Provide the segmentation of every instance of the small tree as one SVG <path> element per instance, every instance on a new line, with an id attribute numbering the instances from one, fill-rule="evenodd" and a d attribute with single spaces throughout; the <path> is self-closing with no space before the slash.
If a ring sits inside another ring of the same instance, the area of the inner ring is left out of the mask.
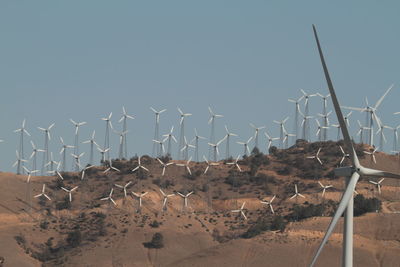
<path id="1" fill-rule="evenodd" d="M 160 233 L 155 233 L 153 236 L 151 241 L 143 243 L 144 247 L 148 248 L 152 248 L 159 249 L 164 247 L 163 235 Z"/>

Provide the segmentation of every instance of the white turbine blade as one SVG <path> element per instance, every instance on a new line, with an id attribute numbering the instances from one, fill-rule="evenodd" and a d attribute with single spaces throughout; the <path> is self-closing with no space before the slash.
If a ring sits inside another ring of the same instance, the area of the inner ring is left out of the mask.
<path id="1" fill-rule="evenodd" d="M 140 166 L 135 167 L 132 171 L 133 172 L 134 172 L 139 169 Z"/>
<path id="2" fill-rule="evenodd" d="M 298 192 L 298 196 L 303 197 L 301 198 L 305 198 L 305 196 L 299 193 Z"/>
<path id="3" fill-rule="evenodd" d="M 310 265 L 311 266 L 313 266 L 318 258 L 325 244 L 328 240 L 332 233 L 336 225 L 346 208 L 351 197 L 352 198 L 353 197 L 353 193 L 357 182 L 359 178 L 359 174 L 355 172 L 352 176 L 346 189 L 344 193 L 337 209 L 330 223 L 323 239 Z"/>
<path id="4" fill-rule="evenodd" d="M 207 166 L 204 172 L 204 174 L 206 174 L 209 168 L 209 166 Z"/>
<path id="5" fill-rule="evenodd" d="M 242 210 L 240 211 L 242 216 L 243 216 L 246 221 L 247 219 L 247 218 L 244 212 Z"/>
<path id="6" fill-rule="evenodd" d="M 319 53 L 321 62 L 324 72 L 328 87 L 338 120 L 341 127 L 342 135 L 343 135 L 345 144 L 347 149 L 350 153 L 350 157 L 353 164 L 358 169 L 360 165 L 351 140 L 341 109 L 335 92 L 325 61 L 322 50 L 320 45 L 315 26 L 313 24 L 313 30 Z"/>
<path id="7" fill-rule="evenodd" d="M 159 189 L 163 196 L 167 196 L 166 195 L 162 189 Z"/>
<path id="8" fill-rule="evenodd" d="M 140 166 L 140 167 L 148 172 L 150 171 L 146 168 L 147 167 L 142 166 Z"/>
<path id="9" fill-rule="evenodd" d="M 376 110 L 380 105 L 386 96 L 390 91 L 393 87 L 394 85 L 393 83 L 382 96 L 377 102 L 375 105 L 374 109 Z"/>

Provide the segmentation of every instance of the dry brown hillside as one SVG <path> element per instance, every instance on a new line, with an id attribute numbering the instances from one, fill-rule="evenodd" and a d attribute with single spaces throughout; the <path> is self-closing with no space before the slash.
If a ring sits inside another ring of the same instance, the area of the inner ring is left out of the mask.
<path id="1" fill-rule="evenodd" d="M 80 173 L 62 173 L 64 180 L 57 177 L 33 177 L 30 184 L 26 184 L 26 177 L 9 173 L 0 173 L 0 183 L 2 190 L 0 197 L 0 255 L 5 261 L 4 266 L 226 266 L 307 266 L 311 259 L 327 227 L 344 187 L 343 178 L 334 177 L 332 169 L 339 165 L 342 155 L 336 142 L 308 143 L 299 141 L 296 146 L 285 150 L 271 149 L 271 155 L 254 154 L 238 162 L 243 172 L 221 160 L 219 166 L 211 166 L 205 175 L 206 162 L 190 162 L 191 176 L 183 166 L 172 165 L 167 167 L 165 176 L 161 176 L 162 168 L 158 160 L 143 156 L 141 162 L 149 171 L 131 172 L 137 165 L 137 158 L 113 162 L 113 166 L 121 170 L 103 173 L 107 166 L 97 166 L 87 170 L 83 181 Z M 387 179 L 383 182 L 382 194 L 378 194 L 376 188 L 366 180 L 359 181 L 357 188 L 360 209 L 368 206 L 371 211 L 355 218 L 354 241 L 355 266 L 399 266 L 400 244 L 400 181 Z M 340 265 L 342 224 L 340 223 L 321 255 L 318 266 L 336 266 Z M 375 168 L 400 172 L 398 157 L 378 152 L 376 165 L 362 151 L 370 148 L 359 145 L 356 149 L 364 164 Z M 160 188 L 168 194 L 176 193 L 167 201 L 167 210 L 162 210 L 162 197 Z M 276 194 L 273 204 L 275 215 L 259 201 L 264 199 L 268 200 Z M 32 197 L 41 192 L 43 183 L 47 184 L 46 193 L 52 200 Z M 143 198 L 143 204 L 140 210 L 138 199 L 132 196 L 131 191 L 138 193 L 149 192 Z M 246 220 L 231 211 L 240 207 L 244 201 Z M 305 158 L 316 153 L 320 146 L 322 166 L 315 160 Z M 319 182 L 333 185 L 322 198 Z M 290 199 L 294 192 L 294 184 L 298 185 L 299 191 L 306 198 Z M 185 194 L 192 191 L 186 208 L 177 192 Z M 78 186 L 72 194 L 72 203 L 68 199 L 68 195 L 61 187 L 69 189 Z M 110 201 L 100 199 L 108 196 L 112 187 L 116 206 Z M 128 197 L 115 184 L 124 185 L 132 181 L 127 189 Z"/>

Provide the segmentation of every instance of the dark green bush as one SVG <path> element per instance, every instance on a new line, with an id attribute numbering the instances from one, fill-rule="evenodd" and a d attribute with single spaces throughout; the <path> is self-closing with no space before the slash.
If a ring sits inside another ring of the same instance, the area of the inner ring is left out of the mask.
<path id="1" fill-rule="evenodd" d="M 362 194 L 358 194 L 354 199 L 354 216 L 359 216 L 364 214 L 368 212 L 372 212 L 379 211 L 381 208 L 381 202 L 379 199 L 375 198 L 365 198 Z"/>
<path id="2" fill-rule="evenodd" d="M 160 233 L 155 233 L 153 236 L 151 241 L 149 242 L 145 242 L 143 243 L 144 247 L 148 248 L 152 248 L 159 249 L 164 247 L 163 235 Z"/>

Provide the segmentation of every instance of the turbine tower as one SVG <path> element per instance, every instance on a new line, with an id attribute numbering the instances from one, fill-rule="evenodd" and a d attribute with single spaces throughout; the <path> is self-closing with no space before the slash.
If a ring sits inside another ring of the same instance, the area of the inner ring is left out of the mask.
<path id="1" fill-rule="evenodd" d="M 49 171 L 49 169 L 48 167 L 45 171 L 45 165 L 50 159 L 49 146 L 49 142 L 51 138 L 50 134 L 50 130 L 54 127 L 55 123 L 53 123 L 47 128 L 38 127 L 39 130 L 43 131 L 45 136 L 44 145 L 44 149 L 45 151 L 43 157 L 43 161 L 42 166 L 41 173 L 43 176 L 45 172 Z"/>
<path id="2" fill-rule="evenodd" d="M 134 119 L 134 116 L 127 114 L 125 107 L 123 106 L 122 108 L 123 114 L 120 119 L 119 121 L 120 123 L 123 122 L 123 128 L 122 132 L 127 132 L 127 119 Z M 122 158 L 128 159 L 127 144 L 127 140 L 126 135 L 123 136 L 122 145 L 123 151 Z"/>
<path id="3" fill-rule="evenodd" d="M 172 156 L 171 151 L 172 151 L 171 147 L 172 143 L 171 140 L 173 140 L 176 144 L 177 142 L 177 141 L 173 134 L 174 126 L 172 126 L 170 132 L 167 134 L 165 134 L 162 136 L 166 138 L 163 141 L 163 142 L 168 141 L 167 146 L 167 154 L 170 158 Z"/>
<path id="4" fill-rule="evenodd" d="M 338 101 L 330 77 L 321 48 L 315 27 L 313 24 L 313 30 L 325 76 L 332 99 L 335 110 L 343 135 L 346 148 L 350 153 L 350 157 L 352 166 L 335 169 L 336 176 L 343 176 L 347 177 L 346 188 L 343 194 L 340 202 L 317 251 L 311 262 L 310 267 L 314 266 L 324 246 L 333 232 L 336 225 L 343 213 L 344 213 L 344 220 L 343 249 L 342 266 L 349 267 L 353 266 L 353 196 L 356 185 L 360 177 L 384 177 L 400 179 L 400 175 L 384 171 L 377 170 L 364 167 L 360 164 L 359 160 L 354 148 Z"/>
<path id="5" fill-rule="evenodd" d="M 94 137 L 95 139 L 95 129 L 92 133 L 91 137 L 90 139 L 83 142 L 85 144 L 89 143 L 90 145 L 90 152 L 89 165 L 93 165 L 94 163 L 94 146 L 95 144 L 97 148 L 98 146 L 97 142 L 96 144 Z"/>
<path id="6" fill-rule="evenodd" d="M 308 124 L 309 119 L 313 118 L 313 116 L 308 116 L 304 114 L 300 111 L 299 112 L 303 119 L 301 124 L 302 130 L 302 139 L 308 141 L 306 142 L 310 142 L 311 141 L 310 136 L 310 131 L 309 122 Z"/>
<path id="7" fill-rule="evenodd" d="M 183 155 L 182 151 L 181 151 L 185 144 L 185 138 L 184 127 L 185 117 L 191 116 L 193 114 L 189 113 L 183 113 L 183 112 L 178 106 L 178 111 L 180 114 L 180 135 L 179 140 L 178 155 L 178 159 L 182 159 Z"/>
<path id="8" fill-rule="evenodd" d="M 196 147 L 188 143 L 186 137 L 184 137 L 184 145 L 181 150 L 181 152 L 183 155 L 183 159 L 186 160 L 188 159 L 189 155 L 189 148 L 196 148 Z"/>
<path id="9" fill-rule="evenodd" d="M 85 122 L 76 122 L 72 119 L 70 119 L 70 122 L 74 125 L 75 129 L 74 142 L 74 150 L 73 154 L 78 155 L 79 153 L 79 127 L 84 125 L 87 123 Z"/>
<path id="10" fill-rule="evenodd" d="M 62 145 L 62 147 L 59 153 L 62 154 L 62 162 L 61 160 L 62 171 L 65 172 L 66 170 L 66 159 L 67 149 L 70 148 L 74 148 L 74 146 L 68 145 L 65 144 L 63 139 L 64 138 L 60 137 L 60 141 Z"/>
<path id="11" fill-rule="evenodd" d="M 31 136 L 29 132 L 25 129 L 26 120 L 25 119 L 22 121 L 22 125 L 21 128 L 14 130 L 15 133 L 20 133 L 20 137 L 19 150 L 20 156 L 23 160 L 25 157 L 24 150 L 24 134 L 25 134 L 30 137 Z M 22 161 L 20 165 L 18 166 L 17 170 L 17 174 L 21 174 L 21 170 L 24 165 L 24 161 Z"/>
<path id="12" fill-rule="evenodd" d="M 110 148 L 110 137 L 109 135 L 110 129 L 113 129 L 112 123 L 111 122 L 112 112 L 111 112 L 108 117 L 101 118 L 101 120 L 105 121 L 106 122 L 105 137 L 104 148 Z M 110 156 L 109 151 L 111 150 L 107 150 L 105 159 L 108 160 L 110 159 Z"/>
<path id="13" fill-rule="evenodd" d="M 212 143 L 208 143 L 208 145 L 209 145 L 211 149 L 212 147 L 213 160 L 215 163 L 218 159 L 219 151 L 218 146 L 226 139 L 224 138 L 222 139 L 216 143 L 214 144 Z"/>
<path id="14" fill-rule="evenodd" d="M 224 115 L 216 114 L 215 114 L 211 108 L 212 107 L 208 107 L 209 113 L 210 113 L 210 117 L 208 123 L 210 126 L 211 124 L 211 129 L 209 142 L 211 143 L 215 143 L 215 119 L 218 118 L 222 118 L 223 116 Z M 209 149 L 209 157 L 210 157 L 212 152 L 210 147 Z"/>
<path id="15" fill-rule="evenodd" d="M 255 148 L 259 149 L 259 145 L 258 141 L 259 131 L 267 127 L 264 126 L 256 127 L 254 124 L 250 123 L 250 125 L 254 130 L 255 131 L 254 136 L 254 145 L 255 143 L 254 148 Z"/>
<path id="16" fill-rule="evenodd" d="M 238 142 L 236 143 L 244 146 L 244 150 L 243 155 L 246 156 L 247 156 L 247 153 L 251 154 L 250 153 L 250 151 L 248 146 L 250 142 L 253 138 L 254 137 L 250 137 L 247 141 L 248 142 Z"/>
<path id="17" fill-rule="evenodd" d="M 330 112 L 321 114 L 319 112 L 318 114 L 323 120 L 322 137 L 322 141 L 327 141 L 328 139 L 329 120 L 329 116 L 332 112 L 331 110 Z"/>
<path id="18" fill-rule="evenodd" d="M 160 114 L 166 111 L 166 109 L 163 109 L 159 111 L 156 110 L 152 107 L 149 108 L 154 112 L 155 116 L 155 129 L 154 136 L 153 140 L 160 140 L 159 133 L 159 122 Z M 152 155 L 154 157 L 158 154 L 159 154 L 158 148 L 157 144 L 153 142 Z"/>
<path id="19" fill-rule="evenodd" d="M 393 150 L 391 151 L 397 151 L 398 135 L 398 130 L 400 127 L 400 125 L 396 126 L 398 127 L 393 127 L 385 126 L 389 129 L 393 131 Z"/>
<path id="20" fill-rule="evenodd" d="M 274 120 L 273 122 L 279 125 L 280 129 L 280 138 L 279 136 L 280 142 L 280 147 L 282 150 L 283 146 L 283 142 L 285 129 L 284 125 L 289 118 L 290 117 L 286 117 L 284 120 L 280 121 L 278 121 Z"/>
<path id="21" fill-rule="evenodd" d="M 317 94 L 310 94 L 306 93 L 303 89 L 300 89 L 300 90 L 304 96 L 305 100 L 305 105 L 304 116 L 305 118 L 309 117 L 309 101 L 311 97 L 317 96 Z M 310 126 L 307 119 L 305 120 L 304 121 L 304 128 L 305 128 L 307 133 L 311 132 L 310 131 Z M 306 140 L 308 140 L 307 138 Z"/>
<path id="22" fill-rule="evenodd" d="M 207 138 L 198 135 L 196 127 L 194 130 L 195 132 L 195 136 L 193 140 L 192 139 L 191 144 L 194 140 L 195 144 L 195 161 L 198 162 L 199 160 L 199 139 L 204 139 L 204 140 Z"/>
<path id="23" fill-rule="evenodd" d="M 33 159 L 32 162 L 32 166 L 33 170 L 37 170 L 37 153 L 40 152 L 45 152 L 45 150 L 40 149 L 39 150 L 36 146 L 32 140 L 31 139 L 32 150 L 32 154 L 31 154 L 29 159 Z"/>
<path id="24" fill-rule="evenodd" d="M 227 159 L 231 157 L 230 152 L 230 137 L 233 136 L 237 137 L 238 135 L 234 133 L 231 133 L 228 129 L 226 125 L 225 126 L 226 134 L 224 138 L 226 139 L 226 153 L 225 158 Z"/>
<path id="25" fill-rule="evenodd" d="M 298 119 L 300 108 L 300 102 L 304 97 L 304 95 L 302 96 L 296 100 L 290 99 L 288 99 L 288 101 L 294 103 L 295 105 L 294 123 L 293 131 L 296 137 L 296 140 L 299 139 L 299 133 L 298 131 L 299 127 L 299 123 Z"/>

